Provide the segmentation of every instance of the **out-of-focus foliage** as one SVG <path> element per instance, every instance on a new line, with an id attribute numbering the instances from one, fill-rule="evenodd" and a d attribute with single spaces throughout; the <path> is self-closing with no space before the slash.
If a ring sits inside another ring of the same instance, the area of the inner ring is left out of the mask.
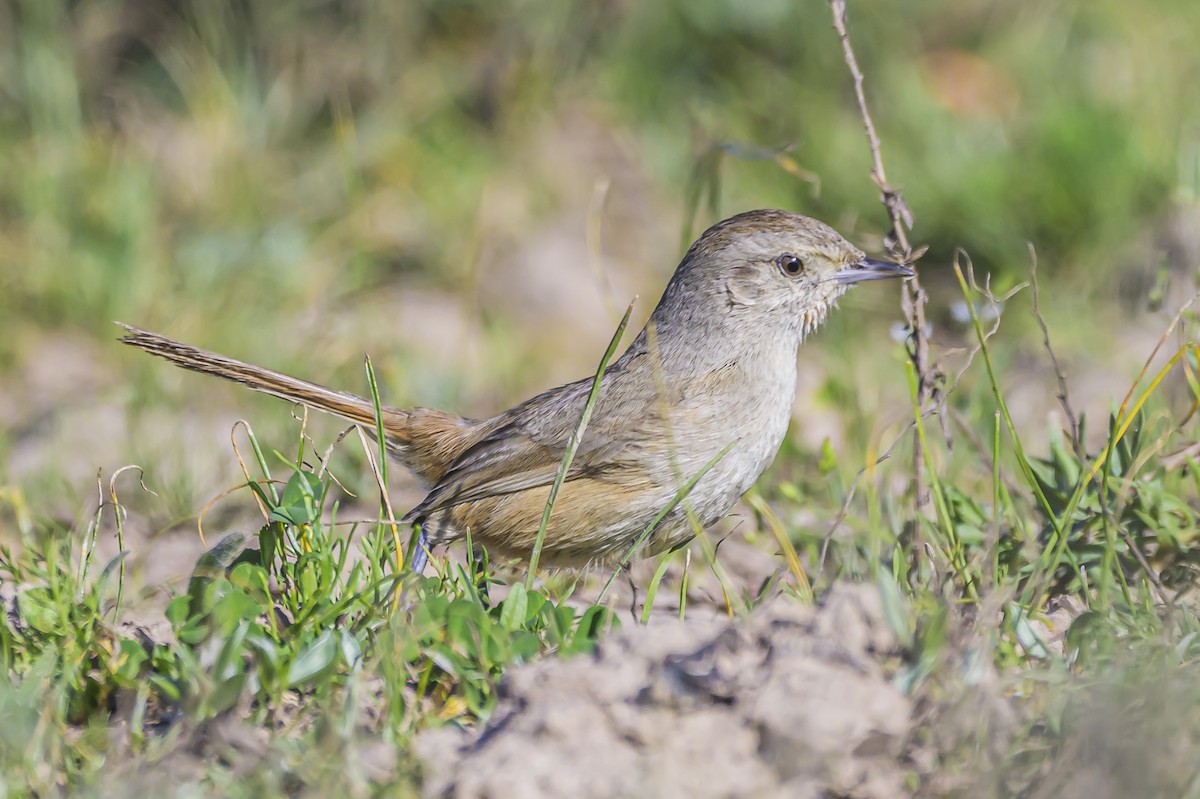
<path id="1" fill-rule="evenodd" d="M 260 311 L 245 296 L 282 306 L 328 288 L 335 273 L 340 291 L 353 292 L 415 269 L 452 283 L 471 261 L 469 231 L 484 183 L 496 175 L 525 182 L 547 210 L 555 197 L 518 163 L 546 119 L 601 108 L 613 136 L 628 141 L 665 197 L 680 196 L 698 157 L 714 143 L 737 142 L 739 153 L 766 156 L 786 148 L 797 166 L 819 178 L 819 190 L 765 161 L 722 170 L 724 210 L 777 203 L 849 224 L 874 209 L 860 122 L 825 3 L 700 1 L 651 3 L 460 2 L 153 2 L 14 0 L 0 7 L 0 146 L 6 166 L 0 178 L 0 313 L 42 324 L 98 325 L 119 314 L 144 316 L 173 295 L 240 300 L 226 319 L 234 329 Z M 1129 242 L 1161 233 L 1172 203 L 1196 200 L 1200 113 L 1194 94 L 1200 56 L 1189 39 L 1200 26 L 1200 5 L 1182 0 L 1135 6 L 1114 1 L 958 3 L 924 1 L 915 3 L 851 2 L 850 19 L 892 173 L 918 214 L 918 240 L 933 243 L 932 259 L 965 245 L 982 267 L 1021 270 L 1027 239 L 1065 275 L 1093 279 L 1138 254 Z"/>

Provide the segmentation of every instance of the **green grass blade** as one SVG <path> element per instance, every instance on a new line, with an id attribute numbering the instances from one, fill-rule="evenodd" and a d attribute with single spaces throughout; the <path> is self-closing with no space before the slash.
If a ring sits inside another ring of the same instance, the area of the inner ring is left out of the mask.
<path id="1" fill-rule="evenodd" d="M 644 624 L 648 623 L 649 619 L 658 590 L 671 561 L 675 558 L 677 553 L 673 552 L 662 557 L 650 582 L 640 617 L 640 622 Z"/>
<path id="2" fill-rule="evenodd" d="M 550 490 L 531 554 L 526 584 L 526 589 L 531 589 L 535 577 L 551 514 L 559 491 L 564 483 L 574 457 L 590 419 L 598 398 L 602 378 L 627 328 L 634 305 L 631 301 L 598 366 L 587 401 L 569 441 Z"/>
<path id="3" fill-rule="evenodd" d="M 672 499 L 654 518 L 646 527 L 630 547 L 606 582 L 595 603 L 600 605 L 620 570 L 626 566 L 635 553 L 648 538 L 666 516 L 682 502 L 695 486 L 734 446 L 736 441 L 728 444 L 709 461 L 682 487 L 676 493 Z"/>
<path id="4" fill-rule="evenodd" d="M 380 518 L 389 520 L 388 524 L 396 554 L 396 566 L 397 572 L 403 571 L 405 560 L 405 554 L 401 544 L 397 525 L 387 496 L 388 474 L 388 459 L 385 433 L 382 418 L 382 406 L 376 377 L 370 357 L 366 355 L 364 362 L 370 393 L 374 416 L 376 439 L 379 454 L 378 463 L 380 478 Z"/>

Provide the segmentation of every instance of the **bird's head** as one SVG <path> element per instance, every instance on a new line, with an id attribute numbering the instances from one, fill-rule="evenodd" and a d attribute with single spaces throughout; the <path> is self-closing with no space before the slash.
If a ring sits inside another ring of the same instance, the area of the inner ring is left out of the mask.
<path id="1" fill-rule="evenodd" d="M 657 328 L 694 326 L 715 318 L 734 325 L 763 324 L 795 334 L 797 342 L 823 322 L 832 305 L 851 285 L 868 280 L 909 277 L 915 273 L 909 267 L 869 258 L 826 224 L 798 214 L 776 210 L 758 210 L 739 214 L 710 227 L 691 247 L 675 273 L 653 317 Z"/>

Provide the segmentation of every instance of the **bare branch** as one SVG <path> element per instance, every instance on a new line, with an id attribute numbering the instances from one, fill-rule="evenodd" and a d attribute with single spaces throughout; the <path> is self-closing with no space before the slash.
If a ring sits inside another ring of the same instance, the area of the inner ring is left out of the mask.
<path id="1" fill-rule="evenodd" d="M 833 16 L 833 25 L 841 41 L 845 62 L 853 79 L 855 93 L 873 159 L 872 179 L 881 190 L 883 203 L 891 218 L 892 230 L 890 234 L 889 249 L 907 262 L 912 252 L 906 232 L 913 224 L 913 217 L 899 190 L 891 186 L 887 181 L 881 154 L 881 145 L 865 97 L 864 80 L 851 44 L 846 24 L 846 0 L 829 0 Z"/>
<path id="2" fill-rule="evenodd" d="M 881 190 L 881 200 L 891 220 L 891 230 L 885 242 L 891 255 L 902 263 L 910 263 L 925 250 L 914 253 L 906 234 L 913 224 L 913 216 L 900 191 L 888 183 L 881 153 L 881 145 L 865 96 L 864 79 L 851 44 L 846 23 L 846 0 L 829 0 L 835 30 L 841 42 L 844 59 L 853 81 L 855 94 L 872 156 L 872 180 Z M 908 353 L 918 380 L 918 406 L 923 410 L 932 399 L 935 407 L 941 403 L 942 396 L 937 390 L 941 372 L 930 361 L 926 312 L 927 296 L 921 285 L 919 277 L 915 276 L 904 283 L 902 305 L 909 325 Z M 929 515 L 931 511 L 930 499 L 924 480 L 924 455 L 920 442 L 914 440 L 913 489 L 918 514 Z"/>

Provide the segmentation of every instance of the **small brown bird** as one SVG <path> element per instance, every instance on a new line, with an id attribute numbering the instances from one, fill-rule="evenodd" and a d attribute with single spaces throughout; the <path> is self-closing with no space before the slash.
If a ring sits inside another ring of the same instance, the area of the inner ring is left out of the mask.
<path id="1" fill-rule="evenodd" d="M 724 516 L 772 461 L 786 433 L 796 388 L 798 346 L 821 324 L 839 296 L 853 284 L 866 280 L 912 276 L 910 267 L 870 259 L 824 223 L 785 211 L 759 210 L 736 215 L 711 227 L 688 249 L 647 324 L 625 353 L 604 372 L 593 414 L 553 509 L 542 551 L 543 561 L 561 567 L 614 562 L 626 555 L 653 520 L 716 455 L 729 448 L 645 540 L 638 555 L 658 554 L 685 542 L 693 535 L 684 502 L 704 527 Z M 530 557 L 552 483 L 592 387 L 591 377 L 549 390 L 489 419 L 472 420 L 439 410 L 383 408 L 382 420 L 391 454 L 429 487 L 428 494 L 403 520 L 419 524 L 430 547 L 463 537 L 467 530 L 493 554 Z M 189 369 L 242 383 L 250 388 L 374 427 L 374 408 L 367 399 L 211 353 L 129 326 L 123 341 Z"/>

